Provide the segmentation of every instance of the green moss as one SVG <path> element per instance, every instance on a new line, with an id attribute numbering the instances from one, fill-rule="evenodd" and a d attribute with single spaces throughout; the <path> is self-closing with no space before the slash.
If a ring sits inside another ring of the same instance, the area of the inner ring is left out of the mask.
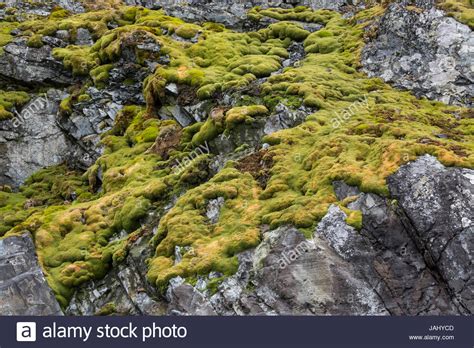
<path id="1" fill-rule="evenodd" d="M 23 227 L 20 225 L 29 217 L 42 212 L 48 206 L 69 204 L 72 200 L 79 201 L 90 197 L 87 186 L 87 182 L 83 179 L 81 173 L 69 170 L 66 166 L 58 166 L 45 169 L 38 172 L 26 180 L 25 184 L 21 186 L 19 194 L 6 191 L 0 192 L 0 232 L 0 236 L 16 228 L 15 232 L 21 232 Z"/>
<path id="2" fill-rule="evenodd" d="M 33 48 L 40 48 L 44 45 L 42 41 L 42 35 L 36 34 L 37 35 L 33 35 L 28 39 L 27 43 L 27 46 Z"/>
<path id="3" fill-rule="evenodd" d="M 276 19 L 280 21 L 296 21 L 313 23 L 324 24 L 324 25 L 332 18 L 333 12 L 328 10 L 324 10 L 314 11 L 306 7 L 299 6 L 294 8 L 287 9 L 279 8 L 273 8 L 263 9 L 259 7 L 256 7 L 250 10 L 248 13 L 249 18 L 255 21 L 259 21 L 266 17 Z"/>
<path id="4" fill-rule="evenodd" d="M 238 264 L 236 256 L 239 252 L 258 244 L 260 240 L 260 233 L 258 227 L 257 213 L 259 205 L 257 199 L 260 189 L 250 174 L 240 174 L 236 169 L 225 169 L 211 180 L 195 189 L 189 191 L 179 200 L 175 206 L 162 220 L 154 240 L 156 247 L 156 256 L 150 261 L 148 276 L 149 280 L 160 288 L 166 285 L 169 279 L 178 275 L 186 277 L 191 277 L 201 274 L 206 274 L 213 270 L 229 275 L 236 271 Z M 221 211 L 219 222 L 215 225 L 210 225 L 207 221 L 204 213 L 207 202 L 218 197 L 225 198 L 225 204 Z M 174 266 L 174 249 L 177 245 L 191 247 L 190 251 L 184 254 L 182 261 Z"/>
<path id="5" fill-rule="evenodd" d="M 82 94 L 78 96 L 78 102 L 87 102 L 91 100 L 91 99 L 90 95 L 86 94 Z"/>
<path id="6" fill-rule="evenodd" d="M 271 37 L 283 39 L 288 38 L 292 40 L 298 41 L 302 41 L 307 38 L 310 32 L 302 28 L 302 26 L 291 22 L 280 22 L 270 25 L 268 29 L 264 30 L 265 33 Z"/>
<path id="7" fill-rule="evenodd" d="M 442 9 L 447 12 L 447 14 L 453 17 L 462 23 L 466 24 L 472 29 L 474 29 L 474 5 L 471 0 L 443 0 L 439 1 L 437 5 Z"/>
<path id="8" fill-rule="evenodd" d="M 136 229 L 140 226 L 140 220 L 144 218 L 150 208 L 150 201 L 144 198 L 138 197 L 139 198 L 130 197 L 125 201 L 123 206 L 120 211 L 117 212 L 114 219 L 113 228 L 119 231 L 123 229 L 130 232 Z"/>
<path id="9" fill-rule="evenodd" d="M 113 68 L 113 64 L 105 64 L 107 65 L 102 65 L 95 68 L 90 71 L 90 76 L 92 77 L 93 81 L 96 86 L 103 86 L 106 81 L 108 80 L 109 76 L 109 71 Z"/>
<path id="10" fill-rule="evenodd" d="M 116 314 L 117 311 L 115 303 L 111 302 L 109 303 L 108 303 L 98 310 L 95 314 L 97 316 L 110 316 Z"/>
<path id="11" fill-rule="evenodd" d="M 20 91 L 8 91 L 0 90 L 0 121 L 14 117 L 12 112 L 14 108 L 18 108 L 26 104 L 30 100 L 30 96 L 26 92 Z"/>
<path id="12" fill-rule="evenodd" d="M 191 24 L 183 24 L 176 28 L 175 34 L 185 39 L 190 39 L 195 37 L 201 29 L 199 26 Z"/>
<path id="13" fill-rule="evenodd" d="M 65 48 L 57 48 L 53 49 L 53 57 L 56 59 L 61 60 L 66 68 L 72 70 L 74 75 L 81 76 L 88 75 L 90 70 L 97 66 L 99 63 L 98 56 L 90 53 L 90 47 L 73 46 L 69 46 Z"/>
<path id="14" fill-rule="evenodd" d="M 254 117 L 265 115 L 268 113 L 268 109 L 262 105 L 253 105 L 251 106 L 237 107 L 230 110 L 226 113 L 225 120 L 226 129 L 230 130 L 238 124 L 243 123 L 251 123 L 254 121 Z"/>
<path id="15" fill-rule="evenodd" d="M 16 225 L 24 221 L 32 212 L 25 211 L 24 206 L 26 199 L 20 194 L 2 191 L 0 193 L 0 237 L 4 236 L 4 235 Z"/>
<path id="16" fill-rule="evenodd" d="M 17 23 L 7 22 L 2 22 L 4 21 L 0 22 L 0 56 L 2 53 L 3 46 L 7 45 L 9 43 L 13 40 L 13 36 L 11 35 L 11 31 L 15 29 L 17 29 L 16 28 L 18 24 Z"/>
<path id="17" fill-rule="evenodd" d="M 67 97 L 61 101 L 60 106 L 60 111 L 65 114 L 69 114 L 72 113 L 72 106 L 71 104 L 72 98 L 73 97 L 69 96 Z"/>
<path id="18" fill-rule="evenodd" d="M 305 51 L 308 53 L 330 53 L 336 50 L 340 47 L 339 43 L 337 39 L 332 37 L 317 37 L 317 39 L 314 39 L 310 41 L 307 41 Z"/>

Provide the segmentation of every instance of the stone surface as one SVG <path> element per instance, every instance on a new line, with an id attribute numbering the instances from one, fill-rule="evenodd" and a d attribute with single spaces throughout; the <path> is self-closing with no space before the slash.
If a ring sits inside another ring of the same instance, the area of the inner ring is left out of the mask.
<path id="1" fill-rule="evenodd" d="M 71 147 L 69 142 L 59 127 L 56 119 L 59 103 L 64 94 L 57 90 L 51 90 L 46 94 L 37 96 L 24 106 L 21 112 L 12 119 L 0 122 L 0 183 L 16 186 L 20 185 L 24 180 L 36 171 L 44 167 L 60 164 L 68 158 Z"/>
<path id="2" fill-rule="evenodd" d="M 0 77 L 11 79 L 21 84 L 32 85 L 67 85 L 72 84 L 74 80 L 71 73 L 65 69 L 61 63 L 53 58 L 51 54 L 52 48 L 46 44 L 40 48 L 31 48 L 26 45 L 26 39 L 20 38 L 2 48 L 5 54 L 0 55 Z"/>
<path id="3" fill-rule="evenodd" d="M 393 176 L 389 180 L 389 186 L 391 193 L 398 201 L 414 230 L 412 235 L 418 246 L 424 253 L 430 267 L 435 270 L 446 285 L 450 294 L 459 301 L 460 305 L 470 313 L 474 313 L 474 273 L 472 265 L 474 244 L 474 171 L 469 169 L 451 168 L 445 168 L 433 156 L 424 156 L 418 160 L 403 167 Z"/>
<path id="4" fill-rule="evenodd" d="M 338 10 L 341 6 L 352 3 L 352 0 L 260 0 L 242 1 L 220 0 L 169 0 L 157 2 L 152 0 L 124 0 L 129 5 L 139 5 L 153 9 L 162 8 L 170 15 L 182 18 L 188 21 L 197 22 L 204 22 L 208 21 L 222 23 L 229 27 L 236 28 L 241 28 L 246 25 L 246 17 L 247 11 L 256 6 L 267 7 L 281 7 L 308 6 L 314 9 L 319 9 L 324 8 Z"/>
<path id="5" fill-rule="evenodd" d="M 25 234 L 20 236 L 16 236 L 0 239 L 0 315 L 28 315 L 33 316 L 56 315 L 62 315 L 61 309 L 46 281 L 41 269 L 37 261 L 33 242 L 29 234 Z"/>
<path id="6" fill-rule="evenodd" d="M 393 3 L 388 9 L 378 25 L 377 38 L 367 44 L 363 51 L 363 60 L 364 70 L 371 76 L 377 76 L 399 88 L 411 90 L 419 97 L 423 96 L 449 103 L 472 106 L 474 91 L 474 34 L 470 28 L 450 17 L 446 17 L 443 12 L 434 8 L 421 12 L 408 9 L 401 4 Z"/>

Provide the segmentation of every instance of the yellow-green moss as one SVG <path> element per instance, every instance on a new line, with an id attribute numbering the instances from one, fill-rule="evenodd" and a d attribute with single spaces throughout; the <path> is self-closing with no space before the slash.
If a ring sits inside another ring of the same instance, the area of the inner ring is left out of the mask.
<path id="1" fill-rule="evenodd" d="M 93 81 L 96 86 L 103 86 L 104 82 L 108 81 L 109 75 L 109 71 L 113 68 L 113 64 L 105 64 L 107 65 L 102 65 L 91 70 L 90 73 L 91 78 L 92 77 Z"/>
<path id="2" fill-rule="evenodd" d="M 11 111 L 16 107 L 20 107 L 26 104 L 30 100 L 30 96 L 26 92 L 20 91 L 6 91 L 0 90 L 0 121 L 3 120 L 8 119 L 13 117 L 13 113 Z"/>
<path id="3" fill-rule="evenodd" d="M 90 70 L 97 66 L 99 63 L 98 56 L 90 53 L 90 47 L 73 46 L 69 46 L 65 48 L 55 48 L 53 51 L 53 57 L 56 59 L 61 60 L 66 68 L 71 70 L 76 75 L 88 75 Z"/>
<path id="4" fill-rule="evenodd" d="M 183 24 L 176 28 L 176 34 L 181 37 L 187 39 L 189 39 L 194 38 L 201 29 L 199 26 L 191 24 Z"/>
<path id="5" fill-rule="evenodd" d="M 32 35 L 27 41 L 27 46 L 33 48 L 39 48 L 43 46 L 44 45 L 42 41 L 42 35 L 36 34 L 34 35 Z"/>
<path id="6" fill-rule="evenodd" d="M 269 110 L 265 106 L 261 105 L 254 105 L 250 106 L 238 107 L 232 109 L 227 112 L 225 118 L 225 122 L 226 128 L 230 130 L 236 125 L 242 123 L 251 123 L 254 121 L 254 117 L 261 116 L 267 114 Z"/>
<path id="7" fill-rule="evenodd" d="M 459 21 L 467 25 L 472 29 L 474 29 L 474 3 L 470 0 L 441 0 L 437 5 L 442 9 L 447 12 L 447 14 L 453 17 Z"/>
<path id="8" fill-rule="evenodd" d="M 13 40 L 13 37 L 10 32 L 16 28 L 18 24 L 17 23 L 7 22 L 0 22 L 0 54 L 2 54 L 2 52 L 3 46 L 7 45 L 9 43 Z"/>
<path id="9" fill-rule="evenodd" d="M 162 220 L 154 240 L 156 247 L 156 256 L 150 261 L 148 276 L 149 280 L 159 288 L 163 289 L 170 278 L 177 276 L 191 277 L 200 274 L 206 274 L 213 270 L 229 275 L 236 271 L 238 264 L 236 255 L 240 252 L 258 244 L 260 240 L 260 236 L 257 213 L 259 209 L 258 197 L 260 189 L 250 174 L 243 174 L 234 169 L 225 169 L 211 180 L 195 189 L 189 191 L 180 199 L 172 210 Z M 225 203 L 221 211 L 219 221 L 214 225 L 210 225 L 206 220 L 205 211 L 208 201 L 219 197 L 225 198 Z M 174 266 L 174 246 L 187 246 L 191 249 L 183 255 L 182 261 Z"/>

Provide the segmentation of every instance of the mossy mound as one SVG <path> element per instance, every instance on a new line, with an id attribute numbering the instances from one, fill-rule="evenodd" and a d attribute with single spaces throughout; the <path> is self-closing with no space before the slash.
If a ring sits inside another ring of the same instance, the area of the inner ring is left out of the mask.
<path id="1" fill-rule="evenodd" d="M 195 189 L 189 191 L 177 202 L 175 206 L 161 221 L 154 242 L 156 246 L 156 256 L 150 261 L 148 279 L 161 289 L 165 289 L 170 278 L 177 276 L 190 277 L 215 271 L 228 275 L 233 274 L 237 269 L 238 263 L 236 254 L 256 245 L 260 242 L 259 220 L 257 214 L 259 207 L 258 197 L 260 193 L 260 189 L 251 175 L 241 173 L 235 169 L 231 168 L 222 171 L 211 180 Z M 209 201 L 220 197 L 224 199 L 225 203 L 220 213 L 219 221 L 215 225 L 210 224 L 205 215 L 206 207 Z M 189 247 L 180 263 L 174 264 L 174 251 L 176 246 L 183 247 Z"/>
<path id="2" fill-rule="evenodd" d="M 438 3 L 438 7 L 442 9 L 447 12 L 447 14 L 453 17 L 460 22 L 466 24 L 472 29 L 474 29 L 474 2 L 471 0 L 443 0 Z"/>
<path id="3" fill-rule="evenodd" d="M 18 108 L 26 104 L 30 100 L 30 96 L 26 92 L 20 91 L 6 91 L 0 90 L 0 121 L 12 118 L 14 116 L 12 112 L 14 108 Z"/>
<path id="4" fill-rule="evenodd" d="M 3 47 L 9 43 L 13 40 L 13 36 L 11 34 L 12 30 L 16 28 L 18 24 L 13 22 L 0 22 L 0 54 L 2 54 Z"/>

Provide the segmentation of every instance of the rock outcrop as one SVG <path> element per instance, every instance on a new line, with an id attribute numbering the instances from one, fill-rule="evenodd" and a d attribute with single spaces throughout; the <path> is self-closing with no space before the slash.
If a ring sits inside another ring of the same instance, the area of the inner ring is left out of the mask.
<path id="1" fill-rule="evenodd" d="M 46 281 L 42 271 L 37 261 L 34 245 L 30 235 L 25 234 L 23 235 L 0 239 L 0 313 L 3 315 L 28 315 L 33 316 L 62 315 L 61 309 Z"/>
<path id="2" fill-rule="evenodd" d="M 196 314 L 247 315 L 276 314 L 411 315 L 468 314 L 473 312 L 472 251 L 474 245 L 472 225 L 474 191 L 472 170 L 446 168 L 431 156 L 426 156 L 401 168 L 389 181 L 392 194 L 399 199 L 399 206 L 377 195 L 360 193 L 357 189 L 340 183 L 337 184 L 340 199 L 358 195 L 357 200 L 350 204 L 350 208 L 360 210 L 363 215 L 363 226 L 360 233 L 346 223 L 346 214 L 336 206 L 332 206 L 319 224 L 313 238 L 308 240 L 294 227 L 283 227 L 264 234 L 263 243 L 254 251 L 246 252 L 239 256 L 240 265 L 238 273 L 224 281 L 213 295 L 186 284 L 179 279 L 171 281 L 167 298 L 170 302 L 169 314 Z M 211 279 L 201 279 L 205 283 Z"/>
<path id="3" fill-rule="evenodd" d="M 411 231 L 411 237 L 425 260 L 427 266 L 446 287 L 448 293 L 461 310 L 470 313 L 474 311 L 473 272 L 472 264 L 474 245 L 474 171 L 466 169 L 445 168 L 434 158 L 430 156 L 424 156 L 413 163 L 401 168 L 399 172 L 388 180 L 392 196 L 398 200 L 400 207 L 406 215 L 406 228 Z"/>
<path id="4" fill-rule="evenodd" d="M 52 57 L 52 47 L 46 44 L 40 48 L 32 48 L 27 46 L 25 38 L 20 38 L 2 48 L 4 52 L 0 57 L 0 65 L 2 68 L 0 72 L 0 76 L 10 79 L 21 85 L 34 86 L 38 85 L 57 86 L 71 85 L 74 81 L 72 74 L 58 61 Z"/>
<path id="5" fill-rule="evenodd" d="M 468 26 L 460 23 L 454 19 L 445 16 L 443 12 L 434 8 L 423 11 L 405 7 L 401 4 L 395 3 L 390 6 L 378 25 L 375 39 L 367 44 L 363 52 L 363 60 L 364 70 L 371 76 L 378 76 L 397 87 L 410 90 L 418 96 L 450 103 L 472 106 L 474 91 L 474 73 L 472 69 L 474 62 L 473 46 L 474 42 L 474 34 Z"/>
<path id="6" fill-rule="evenodd" d="M 27 178 L 35 172 L 40 169 L 62 163 L 69 158 L 72 146 L 57 124 L 57 114 L 60 102 L 64 95 L 61 91 L 51 89 L 48 93 L 35 97 L 12 119 L 0 122 L 0 183 L 18 187 Z"/>

